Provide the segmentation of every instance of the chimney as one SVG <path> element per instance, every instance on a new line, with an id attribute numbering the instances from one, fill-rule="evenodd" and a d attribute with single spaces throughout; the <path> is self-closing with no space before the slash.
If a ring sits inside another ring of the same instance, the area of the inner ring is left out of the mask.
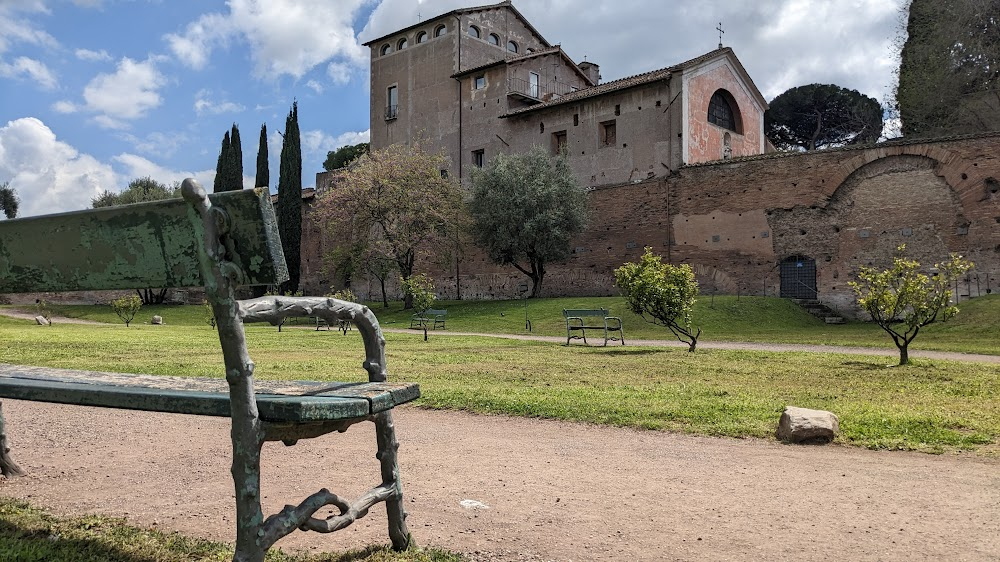
<path id="1" fill-rule="evenodd" d="M 592 62 L 584 61 L 578 65 L 585 75 L 596 85 L 600 83 L 601 78 L 598 65 Z"/>

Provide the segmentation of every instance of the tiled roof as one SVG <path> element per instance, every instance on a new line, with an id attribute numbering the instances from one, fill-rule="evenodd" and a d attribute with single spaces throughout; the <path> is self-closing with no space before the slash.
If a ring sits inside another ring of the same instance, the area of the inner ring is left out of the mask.
<path id="1" fill-rule="evenodd" d="M 509 112 L 501 117 L 508 117 L 522 114 L 562 104 L 569 103 L 661 80 L 669 79 L 674 72 L 681 71 L 726 53 L 731 53 L 731 49 L 727 47 L 720 49 L 714 50 L 679 64 L 601 84 L 591 88 L 582 89 L 539 104 Z"/>
<path id="2" fill-rule="evenodd" d="M 553 46 L 530 53 L 520 54 L 514 55 L 508 52 L 509 56 L 503 59 L 500 59 L 461 71 L 452 75 L 451 78 L 457 78 L 503 64 L 518 62 L 540 56 L 555 54 L 560 54 L 574 71 L 588 83 L 593 83 L 590 79 L 568 55 L 562 50 L 560 45 Z"/>

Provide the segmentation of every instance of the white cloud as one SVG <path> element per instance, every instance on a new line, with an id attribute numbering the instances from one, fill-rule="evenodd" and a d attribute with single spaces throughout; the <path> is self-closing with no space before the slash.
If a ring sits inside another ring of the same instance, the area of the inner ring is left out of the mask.
<path id="1" fill-rule="evenodd" d="M 54 75 L 45 64 L 39 61 L 25 57 L 19 57 L 11 64 L 6 63 L 0 59 L 0 77 L 4 77 L 15 78 L 25 76 L 37 83 L 43 90 L 51 90 L 55 89 L 57 85 L 57 81 Z"/>
<path id="2" fill-rule="evenodd" d="M 209 114 L 238 113 L 246 109 L 245 105 L 230 101 L 215 101 L 211 99 L 213 93 L 209 90 L 202 89 L 195 94 L 194 109 L 198 115 Z"/>
<path id="3" fill-rule="evenodd" d="M 64 114 L 70 114 L 79 111 L 79 107 L 75 104 L 67 100 L 62 100 L 55 102 L 52 106 L 53 111 Z"/>
<path id="4" fill-rule="evenodd" d="M 318 94 L 322 94 L 324 90 L 323 86 L 315 80 L 309 80 L 305 85 L 309 88 L 313 90 Z"/>
<path id="5" fill-rule="evenodd" d="M 168 133 L 156 132 L 151 132 L 143 138 L 130 134 L 123 134 L 122 138 L 131 144 L 133 148 L 141 153 L 149 154 L 164 158 L 172 158 L 179 148 L 190 143 L 190 140 L 187 134 L 183 132 L 172 132 Z"/>
<path id="6" fill-rule="evenodd" d="M 106 189 L 118 190 L 118 177 L 109 165 L 100 162 L 89 154 L 82 154 L 70 145 L 57 139 L 55 134 L 41 121 L 35 118 L 28 117 L 9 122 L 0 131 L 0 181 L 10 181 L 10 186 L 17 190 L 21 201 L 20 217 L 89 208 L 92 199 Z"/>
<path id="7" fill-rule="evenodd" d="M 102 127 L 118 129 L 126 126 L 125 121 L 137 119 L 145 116 L 148 111 L 163 103 L 158 91 L 166 84 L 166 78 L 157 70 L 153 57 L 139 63 L 125 56 L 119 63 L 116 71 L 112 74 L 100 74 L 90 81 L 84 89 L 83 95 L 87 110 L 98 113 L 94 120 Z"/>
<path id="8" fill-rule="evenodd" d="M 254 62 L 254 74 L 259 77 L 278 77 L 285 74 L 299 78 L 316 66 L 333 59 L 345 60 L 357 66 L 364 66 L 367 62 L 366 51 L 357 43 L 353 32 L 352 21 L 357 11 L 367 0 L 299 0 L 279 2 L 268 2 L 264 0 L 229 0 L 227 14 L 212 13 L 206 14 L 189 24 L 183 32 L 164 36 L 169 48 L 180 61 L 194 69 L 203 69 L 208 63 L 213 49 L 227 46 L 231 40 L 237 39 L 250 45 L 251 56 Z"/>
<path id="9" fill-rule="evenodd" d="M 95 51 L 81 48 L 76 50 L 74 54 L 78 59 L 86 61 L 102 62 L 103 61 L 111 61 L 112 59 L 111 55 L 105 50 Z"/>
<path id="10" fill-rule="evenodd" d="M 347 64 L 334 62 L 329 64 L 327 67 L 327 74 L 336 85 L 344 85 L 349 82 L 356 68 Z"/>
<path id="11" fill-rule="evenodd" d="M 47 13 L 44 3 L 40 0 L 18 1 L 0 0 L 0 54 L 4 53 L 13 45 L 23 43 L 51 48 L 58 48 L 58 42 L 54 37 L 38 27 L 33 22 L 16 16 L 17 12 L 34 12 Z"/>
<path id="12" fill-rule="evenodd" d="M 335 137 L 329 135 L 322 131 L 314 130 L 301 132 L 300 139 L 303 154 L 311 154 L 315 156 L 321 156 L 325 158 L 327 152 L 335 150 L 343 146 L 367 142 L 370 140 L 370 130 L 355 132 L 353 131 L 345 132 Z"/>
<path id="13" fill-rule="evenodd" d="M 179 171 L 168 169 L 145 158 L 134 154 L 124 153 L 111 158 L 122 166 L 125 171 L 123 175 L 130 181 L 136 178 L 149 177 L 170 187 L 192 176 L 210 191 L 214 182 L 215 170 L 189 171 Z"/>

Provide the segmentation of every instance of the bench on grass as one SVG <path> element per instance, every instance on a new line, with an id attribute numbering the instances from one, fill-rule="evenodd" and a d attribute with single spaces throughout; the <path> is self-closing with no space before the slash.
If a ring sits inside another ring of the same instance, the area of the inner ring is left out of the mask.
<path id="1" fill-rule="evenodd" d="M 563 315 L 566 323 L 567 335 L 567 346 L 571 339 L 582 339 L 586 345 L 586 330 L 603 330 L 604 344 L 606 346 L 608 341 L 620 341 L 622 345 L 625 345 L 622 328 L 621 318 L 610 316 L 608 310 L 602 309 L 563 309 Z M 618 332 L 617 338 L 608 334 Z M 580 332 L 580 335 L 574 335 L 574 332 Z"/>
<path id="2" fill-rule="evenodd" d="M 352 329 L 351 321 L 346 320 L 338 320 L 336 323 L 337 329 L 346 335 L 348 331 Z M 330 328 L 330 323 L 321 316 L 316 316 L 315 319 L 316 327 L 315 331 L 319 331 L 325 327 L 329 332 Z"/>
<path id="3" fill-rule="evenodd" d="M 432 330 L 438 328 L 445 329 L 445 323 L 447 314 L 447 310 L 443 309 L 428 309 L 420 313 L 414 314 L 411 318 L 410 328 L 425 329 L 429 326 Z"/>
<path id="4" fill-rule="evenodd" d="M 288 277 L 273 210 L 266 189 L 233 191 L 209 195 L 191 178 L 182 183 L 183 198 L 0 222 L 0 293 L 203 286 L 214 312 L 226 370 L 214 379 L 102 373 L 0 365 L 0 397 L 7 398 L 151 411 L 231 417 L 232 465 L 236 503 L 235 562 L 260 562 L 274 542 L 297 529 L 332 532 L 352 524 L 377 503 L 384 502 L 388 513 L 388 534 L 395 550 L 406 549 L 411 541 L 405 518 L 391 408 L 419 397 L 418 385 L 387 382 L 385 343 L 377 318 L 366 306 L 329 298 L 272 296 L 242 301 L 234 296 L 239 285 L 276 285 Z M 261 447 L 265 441 L 280 441 L 289 446 L 301 439 L 317 437 L 365 421 L 374 421 L 380 473 L 376 485 L 351 503 L 324 489 L 266 519 L 262 512 L 260 482 Z M 358 328 L 364 344 L 367 382 L 255 382 L 254 365 L 247 350 L 244 322 L 279 323 L 289 317 L 319 316 L 329 323 L 348 321 Z M 0 409 L 0 472 L 9 477 L 25 474 L 9 455 L 6 429 Z M 327 505 L 337 507 L 340 514 L 321 519 L 312 516 Z"/>

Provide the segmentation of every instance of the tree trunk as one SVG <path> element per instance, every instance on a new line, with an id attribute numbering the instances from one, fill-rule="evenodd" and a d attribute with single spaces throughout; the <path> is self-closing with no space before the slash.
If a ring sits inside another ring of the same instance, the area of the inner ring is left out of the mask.
<path id="1" fill-rule="evenodd" d="M 897 344 L 900 354 L 899 365 L 901 366 L 909 364 L 908 353 L 908 342 L 903 344 Z"/>

